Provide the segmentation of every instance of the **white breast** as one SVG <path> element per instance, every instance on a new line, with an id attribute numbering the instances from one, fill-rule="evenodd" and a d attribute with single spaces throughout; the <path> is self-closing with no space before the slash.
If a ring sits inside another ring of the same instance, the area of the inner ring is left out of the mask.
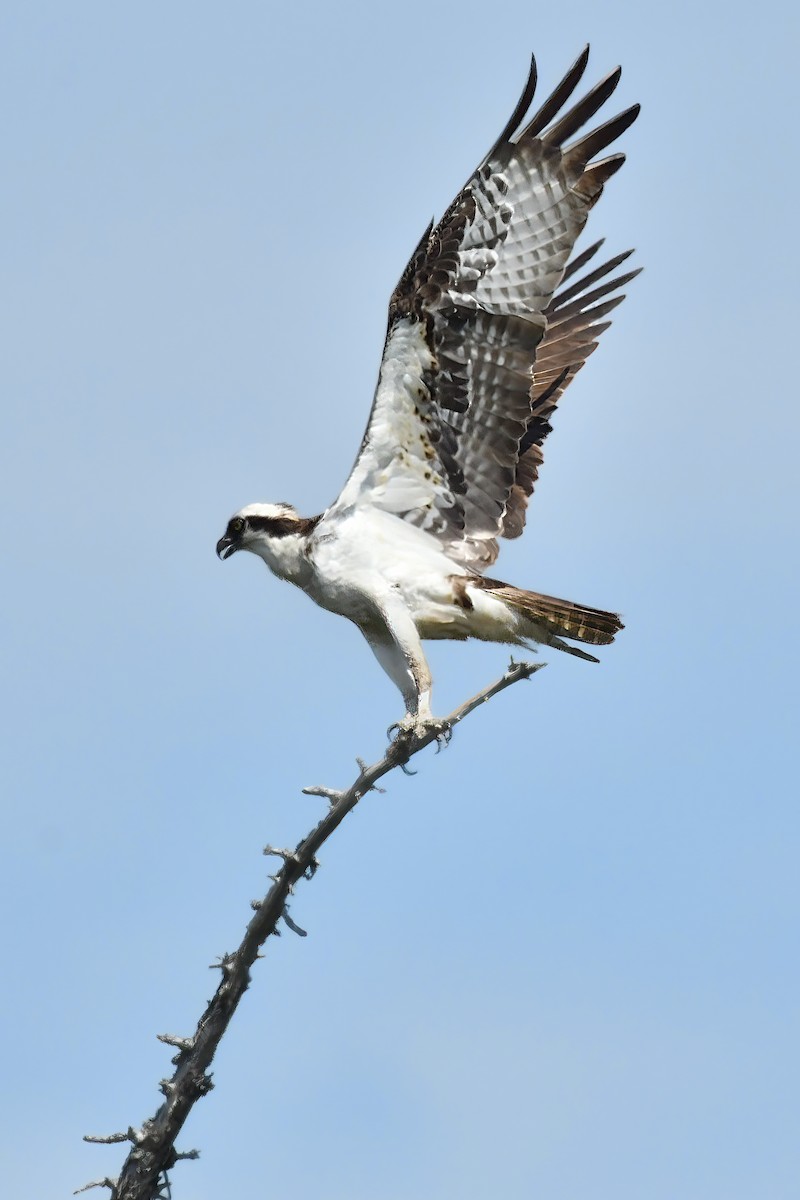
<path id="1" fill-rule="evenodd" d="M 321 605 L 349 616 L 365 597 L 377 600 L 390 588 L 402 593 L 412 613 L 423 610 L 432 602 L 438 603 L 452 592 L 447 578 L 454 574 L 465 574 L 464 569 L 448 558 L 435 538 L 418 528 L 388 513 L 372 509 L 356 510 L 343 514 L 333 513 L 322 521 L 315 531 L 309 556 L 314 580 L 308 591 Z"/>

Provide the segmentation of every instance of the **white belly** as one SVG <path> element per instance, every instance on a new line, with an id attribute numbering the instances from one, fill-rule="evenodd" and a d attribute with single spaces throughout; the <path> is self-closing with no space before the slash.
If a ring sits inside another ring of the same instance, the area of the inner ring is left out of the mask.
<path id="1" fill-rule="evenodd" d="M 367 628 L 383 596 L 400 594 L 422 638 L 442 639 L 476 637 L 502 641 L 516 632 L 510 627 L 507 606 L 483 592 L 471 592 L 472 607 L 459 606 L 454 597 L 453 576 L 467 577 L 469 573 L 445 554 L 436 538 L 390 514 L 374 510 L 333 517 L 329 529 L 324 520 L 317 529 L 311 554 L 313 577 L 306 591 L 317 603 Z"/>
<path id="2" fill-rule="evenodd" d="M 322 606 L 350 615 L 341 605 L 348 608 L 359 594 L 377 598 L 388 588 L 400 593 L 412 612 L 448 595 L 453 596 L 448 577 L 464 573 L 464 569 L 450 560 L 433 537 L 395 516 L 375 510 L 333 517 L 329 528 L 324 520 L 315 533 L 311 556 L 314 578 L 309 591 Z"/>

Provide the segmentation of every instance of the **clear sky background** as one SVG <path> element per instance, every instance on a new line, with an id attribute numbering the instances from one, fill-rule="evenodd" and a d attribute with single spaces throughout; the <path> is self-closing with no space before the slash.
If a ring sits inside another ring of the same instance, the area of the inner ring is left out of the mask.
<path id="1" fill-rule="evenodd" d="M 120 1130 L 152 1114 L 170 1057 L 156 1032 L 189 1033 L 218 977 L 206 965 L 235 945 L 271 867 L 259 848 L 300 838 L 325 807 L 299 788 L 350 783 L 356 754 L 374 760 L 402 706 L 356 630 L 273 579 L 254 557 L 218 563 L 213 548 L 231 512 L 248 501 L 286 498 L 310 515 L 334 499 L 350 468 L 371 402 L 390 291 L 431 214 L 440 214 L 507 120 L 535 49 L 544 91 L 591 40 L 590 83 L 623 62 L 617 109 L 640 99 L 643 116 L 623 140 L 629 159 L 589 221 L 611 254 L 635 244 L 643 273 L 561 408 L 525 538 L 505 549 L 496 571 L 517 583 L 623 612 L 627 629 L 597 668 L 551 652 L 548 670 L 472 717 L 445 752 L 365 801 L 324 851 L 321 873 L 297 893 L 292 912 L 310 937 L 273 939 L 215 1063 L 216 1090 L 198 1106 L 179 1144 L 203 1155 L 173 1172 L 175 1198 L 288 1196 L 348 1200 L 533 1197 L 549 1200 L 792 1200 L 800 1194 L 797 722 L 797 519 L 797 10 L 785 4 L 484 3 L 63 3 L 8 3 L 0 16 L 2 143 L 2 625 L 2 1149 L 4 1194 L 45 1200 L 119 1168 L 123 1150 L 82 1145 L 82 1133 Z M 436 709 L 442 713 L 500 674 L 508 658 L 500 646 L 432 646 Z"/>

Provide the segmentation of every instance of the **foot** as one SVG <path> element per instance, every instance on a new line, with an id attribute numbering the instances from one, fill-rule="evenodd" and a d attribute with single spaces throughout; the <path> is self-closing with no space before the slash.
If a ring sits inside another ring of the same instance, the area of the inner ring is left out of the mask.
<path id="1" fill-rule="evenodd" d="M 407 713 L 400 722 L 394 723 L 387 731 L 387 736 L 398 746 L 406 746 L 411 745 L 433 734 L 436 739 L 438 749 L 448 744 L 452 735 L 452 726 L 448 721 L 430 716 Z"/>

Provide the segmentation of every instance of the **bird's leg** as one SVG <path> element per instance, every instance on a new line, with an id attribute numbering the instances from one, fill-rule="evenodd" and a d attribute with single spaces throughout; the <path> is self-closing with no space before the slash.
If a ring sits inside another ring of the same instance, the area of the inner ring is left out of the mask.
<path id="1" fill-rule="evenodd" d="M 448 723 L 434 717 L 431 710 L 432 677 L 415 623 L 401 597 L 391 597 L 382 604 L 380 637 L 371 631 L 368 640 L 379 662 L 402 693 L 406 708 L 406 715 L 388 729 L 388 735 L 404 741 L 412 742 L 434 731 L 440 744 L 449 742 L 450 730 Z"/>

